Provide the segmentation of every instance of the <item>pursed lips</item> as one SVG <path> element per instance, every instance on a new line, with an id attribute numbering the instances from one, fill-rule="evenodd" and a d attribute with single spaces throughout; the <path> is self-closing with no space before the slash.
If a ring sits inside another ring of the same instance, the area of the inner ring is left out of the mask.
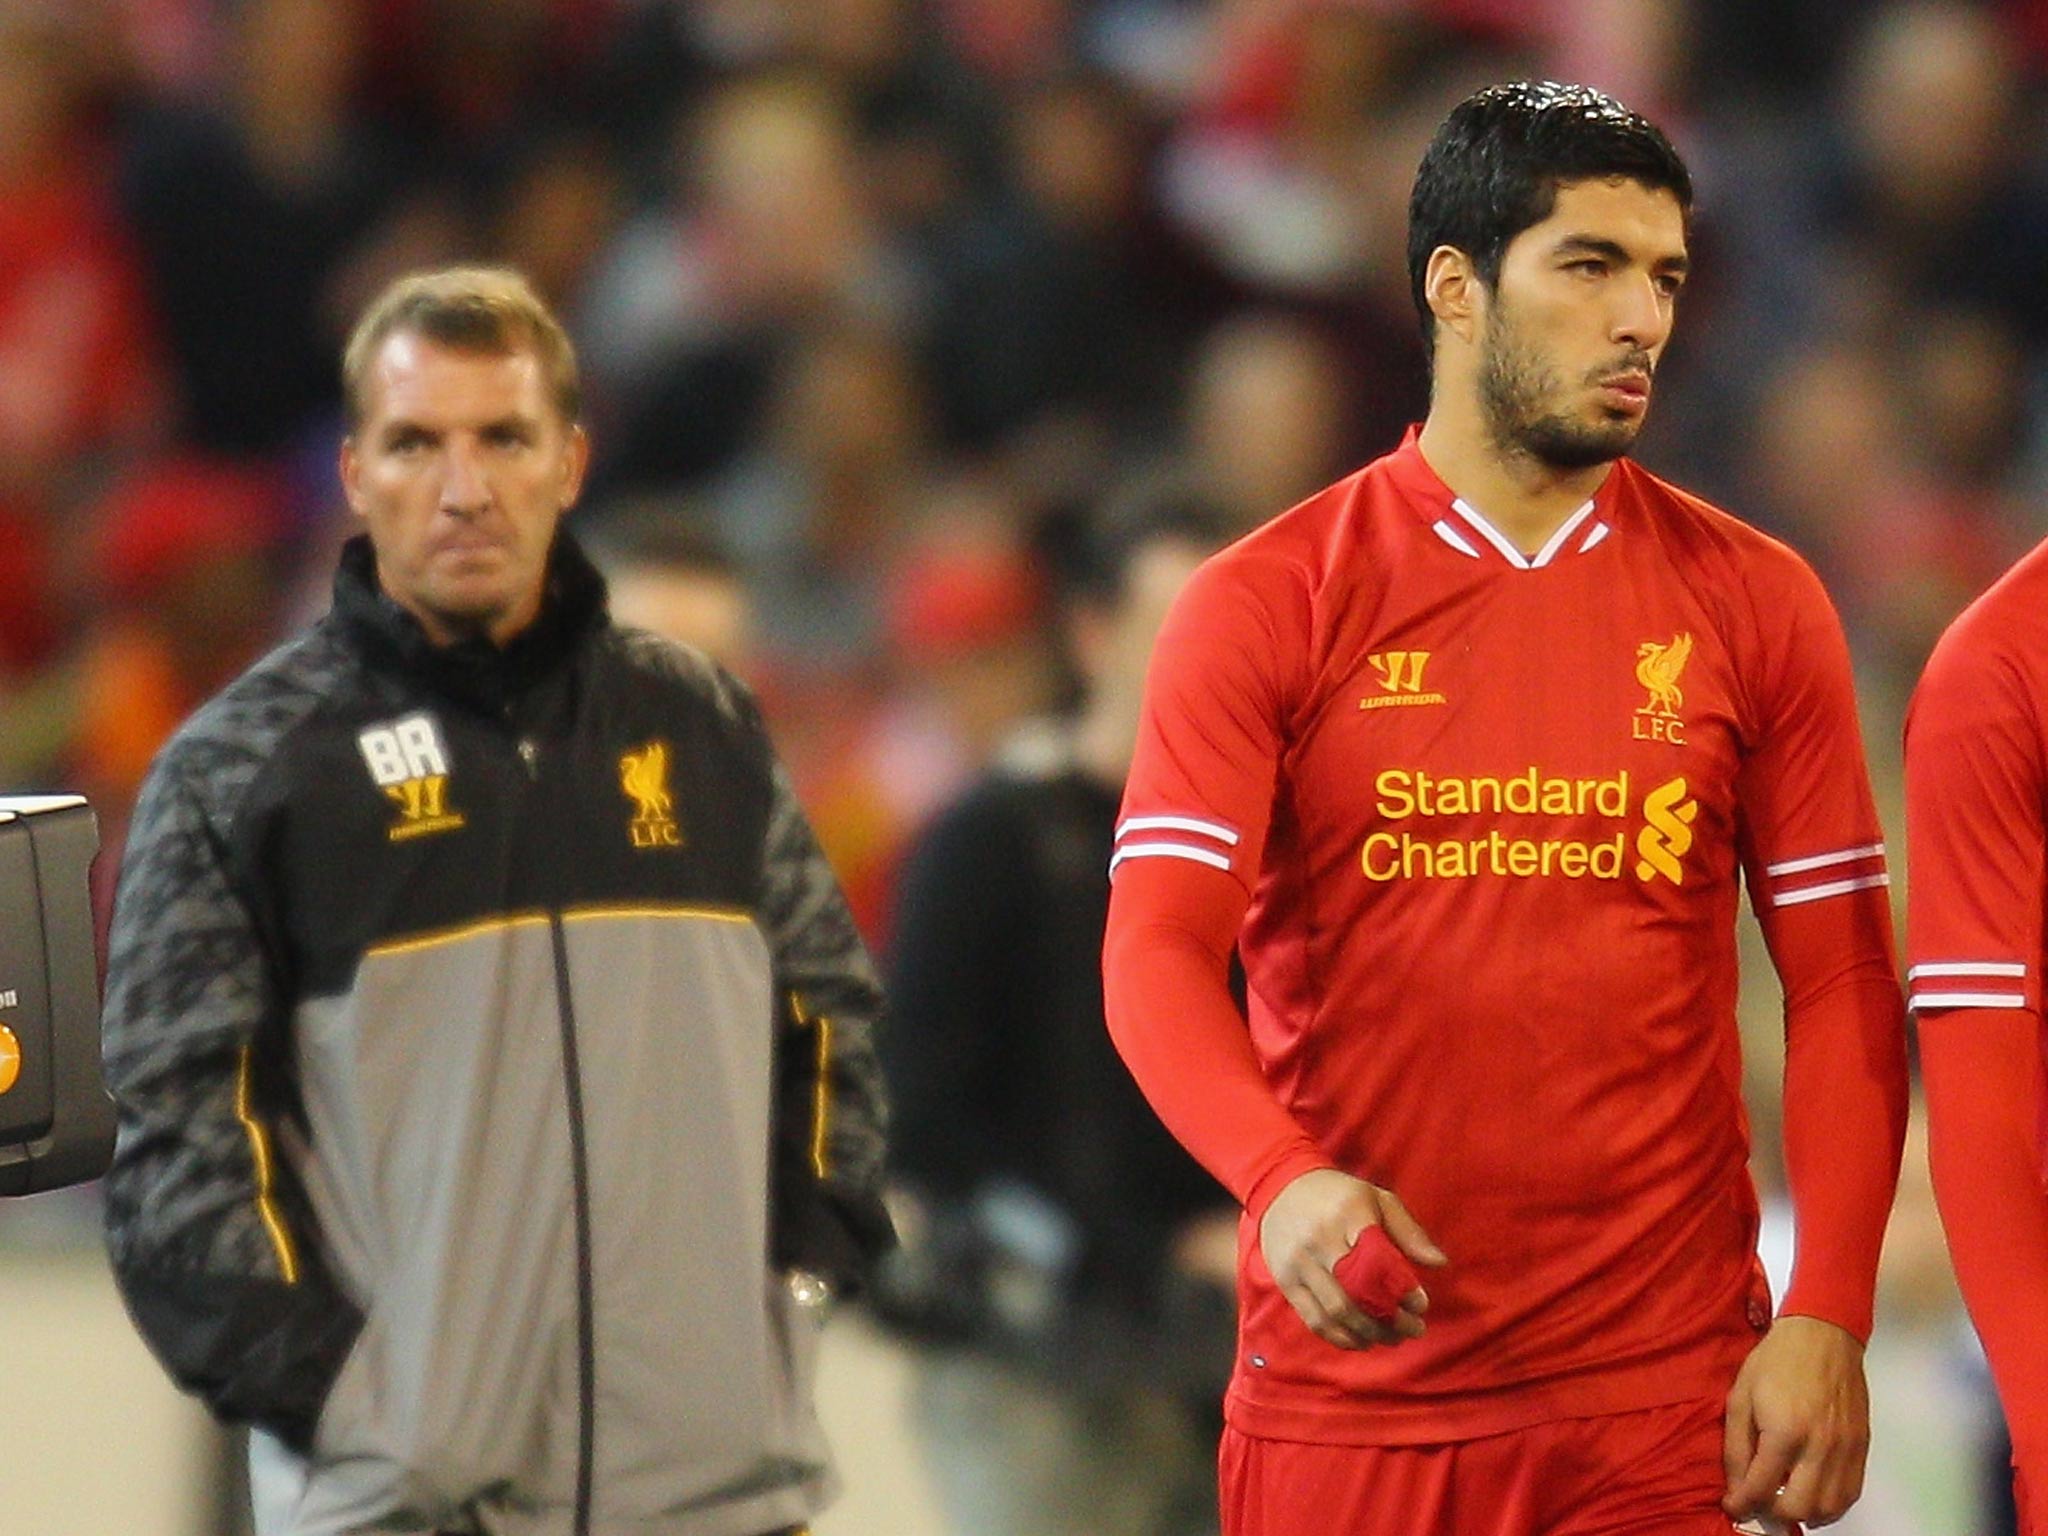
<path id="1" fill-rule="evenodd" d="M 468 556 L 503 552 L 503 541 L 473 527 L 463 526 L 432 539 L 429 544 L 429 553 L 433 556 L 453 555 Z"/>

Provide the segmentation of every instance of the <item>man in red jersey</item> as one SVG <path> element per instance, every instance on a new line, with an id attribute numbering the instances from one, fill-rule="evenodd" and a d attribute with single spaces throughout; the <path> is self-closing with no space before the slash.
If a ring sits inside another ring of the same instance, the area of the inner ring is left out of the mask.
<path id="1" fill-rule="evenodd" d="M 2048 1263 L 2048 1191 L 2041 980 L 2048 885 L 2048 543 L 2028 555 L 1956 620 L 1936 647 L 1911 703 L 1905 739 L 1909 850 L 1908 1001 L 1917 1018 L 1935 1191 L 1964 1298 L 1986 1348 L 2010 1429 L 2021 1530 L 2031 1536 L 2048 1534 Z"/>
<path id="2" fill-rule="evenodd" d="M 1109 1019 L 1121 1051 L 1162 1118 L 1241 1202 L 1240 1337 L 1221 1456 L 1225 1529 L 1232 1536 L 1338 1532 L 1402 1536 L 1727 1536 L 1734 1521 L 1832 1521 L 1859 1493 L 1868 1428 L 1861 1352 L 1906 1115 L 1906 1077 L 1881 836 L 1867 785 L 1841 628 L 1815 576 L 1785 547 L 1629 463 L 1685 275 L 1690 178 L 1663 134 L 1586 88 L 1520 84 L 1484 90 L 1454 109 L 1425 154 L 1411 201 L 1410 269 L 1435 371 L 1428 419 L 1400 448 L 1271 522 L 1204 565 L 1161 634 L 1119 830 L 1105 967 Z M 1758 1266 L 1736 1023 L 1735 910 L 1745 878 L 1786 993 L 1785 1152 L 1800 1240 L 1794 1277 L 1775 1322 Z M 1249 974 L 1249 1030 L 1232 1009 L 1224 978 L 1234 942 Z"/>

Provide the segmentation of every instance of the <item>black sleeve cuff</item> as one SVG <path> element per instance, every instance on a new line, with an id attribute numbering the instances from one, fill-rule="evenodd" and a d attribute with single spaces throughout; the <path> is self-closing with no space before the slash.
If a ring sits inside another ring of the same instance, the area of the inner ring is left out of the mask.
<path id="1" fill-rule="evenodd" d="M 192 1275 L 172 1277 L 124 1277 L 124 1293 L 137 1326 L 179 1387 L 200 1397 L 223 1420 L 261 1426 L 300 1454 L 309 1451 L 321 1410 L 363 1324 L 360 1310 L 329 1287 Z"/>

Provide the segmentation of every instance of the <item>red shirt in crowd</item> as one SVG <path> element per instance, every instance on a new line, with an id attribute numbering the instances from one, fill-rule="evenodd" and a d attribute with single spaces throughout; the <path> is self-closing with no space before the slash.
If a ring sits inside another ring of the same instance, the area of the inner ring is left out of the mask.
<path id="1" fill-rule="evenodd" d="M 1227 1409 L 1238 1430 L 1276 1438 L 1344 1443 L 1432 1443 L 1723 1393 L 1771 1314 L 1758 1265 L 1735 1005 L 1737 884 L 1745 877 L 1787 994 L 1786 1151 L 1801 1242 L 1787 1307 L 1868 1335 L 1874 1272 L 1904 1124 L 1905 1074 L 1881 838 L 1863 765 L 1845 642 L 1817 578 L 1785 547 L 1625 461 L 1534 556 L 1519 551 L 1436 477 L 1411 434 L 1404 446 L 1232 546 L 1199 572 L 1160 636 L 1117 844 L 1106 970 L 1110 1024 L 1131 1067 L 1167 1124 L 1242 1202 L 1240 1351 Z M 1258 1218 L 1297 1174 L 1330 1165 L 1393 1189 L 1451 1259 L 1431 1274 L 1426 1336 L 1389 1348 L 1345 1352 L 1314 1338 L 1276 1288 L 1257 1250 Z M 1249 979 L 1249 1031 L 1231 1009 L 1222 976 L 1235 938 Z"/>

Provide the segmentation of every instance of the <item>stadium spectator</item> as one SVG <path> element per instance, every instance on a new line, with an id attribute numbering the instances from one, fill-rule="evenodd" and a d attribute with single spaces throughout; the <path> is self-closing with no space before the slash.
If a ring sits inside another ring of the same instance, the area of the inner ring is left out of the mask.
<path id="1" fill-rule="evenodd" d="M 934 1342 L 919 1358 L 914 1432 L 960 1536 L 1185 1536 L 1213 1528 L 1214 1401 L 1228 1349 L 1228 1280 L 1235 1215 L 1214 1184 L 1160 1128 L 1116 1058 L 1103 1023 L 1100 951 L 1108 892 L 1100 872 L 1109 855 L 1151 641 L 1172 599 L 1224 532 L 1221 516 L 1183 493 L 1157 494 L 1106 519 L 1068 603 L 1065 626 L 1082 693 L 1075 713 L 1016 743 L 918 835 L 900 884 L 889 978 L 893 1012 L 883 1058 L 898 1108 L 895 1167 L 909 1244 L 883 1275 L 885 1310 Z"/>
<path id="2" fill-rule="evenodd" d="M 605 509 L 581 531 L 592 557 L 607 580 L 610 612 L 616 623 L 647 629 L 670 640 L 693 647 L 744 681 L 756 672 L 755 622 L 751 598 L 739 562 L 687 505 L 651 500 Z"/>

